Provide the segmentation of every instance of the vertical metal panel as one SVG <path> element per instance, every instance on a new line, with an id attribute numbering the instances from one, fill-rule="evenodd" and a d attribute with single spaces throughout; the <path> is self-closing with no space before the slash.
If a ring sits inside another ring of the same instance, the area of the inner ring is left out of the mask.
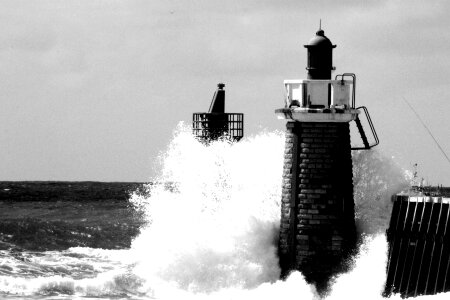
<path id="1" fill-rule="evenodd" d="M 438 254 L 437 271 L 433 294 L 435 294 L 444 290 L 445 272 L 445 266 L 441 263 L 449 260 L 448 255 L 449 251 L 448 246 L 445 252 L 445 247 L 446 249 L 445 238 L 447 231 L 448 221 L 450 214 L 450 204 L 442 204 L 443 210 L 442 220 L 438 229 L 438 234 L 439 238 L 437 239 L 438 243 Z"/>
<path id="2" fill-rule="evenodd" d="M 424 294 L 426 283 L 426 270 L 429 263 L 429 254 L 431 250 L 431 246 L 427 239 L 431 231 L 430 230 L 432 222 L 431 222 L 436 211 L 434 202 L 427 202 L 425 205 L 425 213 L 421 221 L 424 225 L 422 228 L 423 230 L 419 232 L 420 240 L 423 241 L 420 254 L 420 259 L 417 279 L 415 288 L 414 292 L 414 296 Z"/>
<path id="3" fill-rule="evenodd" d="M 388 280 L 390 287 L 388 294 L 392 293 L 392 292 L 396 293 L 398 289 L 396 287 L 398 286 L 399 280 L 397 275 L 398 273 L 399 260 L 401 259 L 402 255 L 400 255 L 403 247 L 403 238 L 397 234 L 399 232 L 403 232 L 405 225 L 405 216 L 408 214 L 410 202 L 403 199 L 401 199 L 398 214 L 397 216 L 391 216 L 396 219 L 396 225 L 394 229 L 390 233 L 393 239 L 392 246 L 392 251 L 388 271 Z"/>
<path id="4" fill-rule="evenodd" d="M 411 262 L 413 258 L 413 252 L 415 248 L 416 243 L 416 239 L 413 235 L 417 218 L 417 217 L 421 216 L 421 211 L 423 211 L 422 205 L 418 211 L 419 202 L 413 202 L 409 204 L 414 206 L 410 208 L 408 213 L 406 217 L 406 225 L 404 229 L 405 235 L 406 236 L 401 239 L 406 241 L 405 245 L 406 251 L 404 256 L 404 260 L 400 277 L 400 281 L 398 285 L 399 289 L 402 290 L 406 289 L 408 285 L 408 280 L 411 273 Z"/>
<path id="5" fill-rule="evenodd" d="M 417 279 L 417 274 L 419 267 L 417 262 L 418 258 L 417 251 L 420 246 L 418 233 L 422 230 L 423 224 L 422 220 L 424 216 L 426 207 L 425 202 L 422 201 L 417 203 L 417 209 L 420 213 L 417 218 L 412 228 L 411 239 L 410 246 L 412 247 L 411 252 L 412 254 L 409 267 L 408 277 L 406 285 L 404 294 L 407 295 L 411 292 L 415 290 L 415 283 Z"/>
<path id="6" fill-rule="evenodd" d="M 399 240 L 397 238 L 396 233 L 399 229 L 400 224 L 402 207 L 406 207 L 406 202 L 399 198 L 393 204 L 393 211 L 391 215 L 390 224 L 388 231 L 387 230 L 388 235 L 388 239 L 390 243 L 388 255 L 387 275 L 385 292 L 386 296 L 391 294 L 392 292 L 395 270 L 394 272 L 394 267 L 396 264 L 398 256 L 398 244 Z"/>
<path id="7" fill-rule="evenodd" d="M 439 208 L 434 211 L 440 211 L 434 214 L 435 218 L 432 218 L 431 223 L 430 236 L 428 236 L 432 245 L 430 257 L 430 261 L 428 265 L 428 269 L 427 276 L 424 294 L 430 294 L 434 292 L 430 289 L 434 284 L 436 280 L 437 266 L 437 260 L 435 255 L 436 245 L 438 242 L 437 235 L 439 230 L 442 214 L 442 203 L 435 203 L 433 204 Z"/>

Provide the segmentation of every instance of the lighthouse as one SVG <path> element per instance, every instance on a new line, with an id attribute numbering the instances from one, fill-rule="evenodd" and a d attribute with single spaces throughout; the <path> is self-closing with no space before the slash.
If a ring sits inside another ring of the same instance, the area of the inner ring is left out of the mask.
<path id="1" fill-rule="evenodd" d="M 244 117 L 243 113 L 225 113 L 225 83 L 220 83 L 216 86 L 218 87 L 213 96 L 208 112 L 196 113 L 193 114 L 193 135 L 199 140 L 206 143 L 223 138 L 233 141 L 238 141 L 243 137 L 244 131 L 244 125 L 243 127 Z"/>
<path id="2" fill-rule="evenodd" d="M 356 107 L 355 92 L 356 74 L 346 73 L 331 78 L 334 70 L 332 53 L 335 46 L 326 36 L 321 28 L 305 47 L 307 51 L 307 79 L 295 80 L 285 80 L 284 85 L 286 94 L 284 107 L 275 111 L 277 118 L 287 120 L 282 189 L 281 216 L 279 243 L 279 259 L 283 278 L 294 270 L 301 271 L 308 282 L 315 283 L 319 290 L 323 289 L 332 275 L 344 268 L 343 262 L 354 249 L 356 238 L 354 213 L 352 160 L 351 153 L 352 149 L 369 149 L 379 143 L 378 139 L 366 107 Z M 356 122 L 364 147 L 351 147 L 349 124 L 352 120 Z M 359 115 L 365 116 L 372 132 L 371 145 L 360 121 Z"/>

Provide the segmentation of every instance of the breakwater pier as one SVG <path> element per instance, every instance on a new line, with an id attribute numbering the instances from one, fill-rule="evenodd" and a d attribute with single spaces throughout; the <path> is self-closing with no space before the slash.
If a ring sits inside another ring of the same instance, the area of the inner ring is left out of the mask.
<path id="1" fill-rule="evenodd" d="M 393 196 L 393 208 L 389 228 L 387 232 L 389 247 L 385 296 L 389 296 L 393 293 L 399 293 L 403 297 L 414 297 L 425 294 L 430 295 L 450 291 L 450 188 L 434 187 L 415 187 L 408 193 L 404 193 Z"/>

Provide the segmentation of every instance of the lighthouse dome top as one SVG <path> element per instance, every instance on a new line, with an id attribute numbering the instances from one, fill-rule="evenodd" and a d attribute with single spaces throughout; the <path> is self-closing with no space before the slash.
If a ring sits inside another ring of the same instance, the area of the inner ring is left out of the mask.
<path id="1" fill-rule="evenodd" d="M 336 46 L 337 45 L 333 45 L 331 41 L 324 35 L 324 31 L 321 29 L 320 29 L 316 32 L 316 36 L 311 39 L 307 45 L 305 45 L 306 48 L 315 47 L 331 48 L 335 48 Z"/>

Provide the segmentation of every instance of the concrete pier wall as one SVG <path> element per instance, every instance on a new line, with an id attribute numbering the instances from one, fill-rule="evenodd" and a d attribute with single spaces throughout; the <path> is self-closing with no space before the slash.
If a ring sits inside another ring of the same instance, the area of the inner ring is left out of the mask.
<path id="1" fill-rule="evenodd" d="M 349 123 L 287 122 L 284 163 L 279 246 L 280 265 L 282 269 L 282 276 L 286 276 L 291 270 L 300 270 L 308 281 L 322 286 L 335 271 L 341 268 L 341 263 L 353 248 L 355 241 L 354 205 L 353 196 L 352 167 L 349 127 Z"/>

